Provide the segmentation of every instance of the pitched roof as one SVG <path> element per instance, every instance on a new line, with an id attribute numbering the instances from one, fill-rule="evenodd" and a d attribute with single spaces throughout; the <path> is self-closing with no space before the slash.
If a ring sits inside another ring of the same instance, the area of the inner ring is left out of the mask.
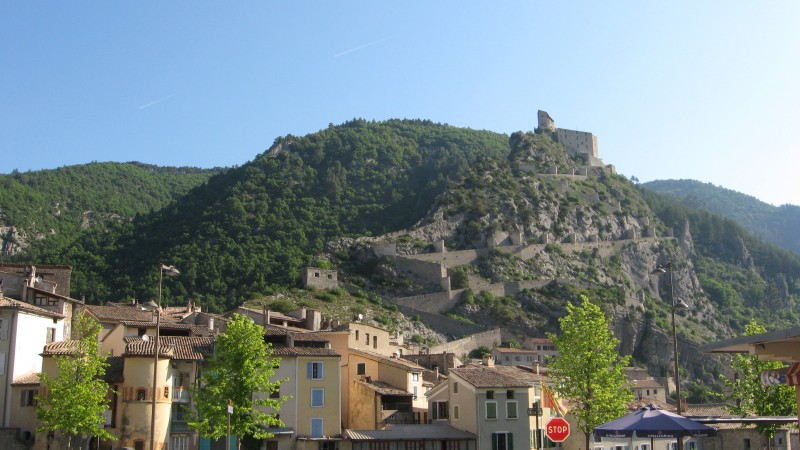
<path id="1" fill-rule="evenodd" d="M 501 353 L 512 353 L 533 354 L 538 354 L 538 351 L 534 350 L 518 348 L 504 348 L 498 347 L 493 350 L 494 351 Z"/>
<path id="2" fill-rule="evenodd" d="M 70 339 L 68 340 L 53 342 L 49 344 L 45 345 L 42 355 L 58 356 L 59 355 L 70 355 L 74 354 L 78 351 L 79 347 L 80 341 Z"/>
<path id="3" fill-rule="evenodd" d="M 389 364 L 403 369 L 417 371 L 421 372 L 425 368 L 410 361 L 404 360 L 400 358 L 394 358 L 367 351 L 354 349 L 350 349 L 350 353 L 375 359 L 377 359 L 379 363 Z"/>
<path id="4" fill-rule="evenodd" d="M 273 348 L 273 355 L 281 357 L 302 356 L 327 357 L 339 357 L 340 355 L 335 350 L 327 348 L 305 347 L 291 347 L 281 346 Z"/>
<path id="5" fill-rule="evenodd" d="M 29 373 L 16 377 L 12 380 L 12 385 L 36 385 L 40 383 L 39 373 L 34 372 L 29 372 Z"/>
<path id="6" fill-rule="evenodd" d="M 373 390 L 379 394 L 383 395 L 406 396 L 412 397 L 413 394 L 397 388 L 387 383 L 375 380 L 367 381 L 355 380 L 354 382 L 365 386 Z"/>
<path id="7" fill-rule="evenodd" d="M 418 425 L 388 425 L 382 430 L 345 430 L 346 437 L 354 441 L 419 440 L 476 439 L 476 435 L 462 430 L 457 429 L 448 424 L 422 424 Z"/>
<path id="8" fill-rule="evenodd" d="M 530 382 L 526 382 L 506 374 L 496 368 L 503 366 L 496 366 L 492 367 L 484 366 L 466 366 L 464 367 L 450 369 L 450 375 L 454 374 L 461 378 L 465 381 L 477 388 L 526 388 L 530 386 Z"/>
<path id="9" fill-rule="evenodd" d="M 140 339 L 140 340 L 129 342 L 126 345 L 123 356 L 145 356 L 150 357 L 155 355 L 155 345 L 154 341 L 145 341 Z M 159 355 L 164 357 L 171 358 L 174 356 L 173 348 L 159 344 Z"/>
<path id="10" fill-rule="evenodd" d="M 161 336 L 159 340 L 159 353 L 170 357 L 176 360 L 193 360 L 197 361 L 205 359 L 213 353 L 214 339 L 206 337 L 172 336 Z M 154 341 L 149 339 L 147 341 L 140 337 L 127 337 L 123 339 L 126 343 L 125 356 L 152 356 Z"/>
<path id="11" fill-rule="evenodd" d="M 153 310 L 144 307 L 140 305 L 129 305 L 110 304 L 106 305 L 87 305 L 85 309 L 102 322 L 118 322 L 127 321 L 148 322 L 153 323 Z"/>
<path id="12" fill-rule="evenodd" d="M 634 380 L 632 383 L 632 388 L 663 388 L 663 385 L 654 380 L 650 379 L 644 379 L 640 380 Z"/>
<path id="13" fill-rule="evenodd" d="M 56 312 L 20 301 L 2 296 L 0 296 L 0 309 L 14 309 L 28 313 L 40 315 L 48 317 L 63 319 L 65 316 Z"/>

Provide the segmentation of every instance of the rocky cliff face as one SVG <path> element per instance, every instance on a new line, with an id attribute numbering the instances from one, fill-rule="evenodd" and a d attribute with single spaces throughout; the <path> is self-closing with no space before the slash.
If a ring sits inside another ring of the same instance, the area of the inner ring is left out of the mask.
<path id="1" fill-rule="evenodd" d="M 668 277 L 650 274 L 657 265 L 673 261 L 672 281 L 674 298 L 692 305 L 690 310 L 676 314 L 681 364 L 693 378 L 713 382 L 709 374 L 720 372 L 719 364 L 711 358 L 699 358 L 696 343 L 731 335 L 729 329 L 717 321 L 714 308 L 704 294 L 692 263 L 694 244 L 688 226 L 674 234 L 660 223 L 628 181 L 607 172 L 594 172 L 580 177 L 518 170 L 522 164 L 541 168 L 556 164 L 568 167 L 570 159 L 551 143 L 536 136 L 512 137 L 512 152 L 507 165 L 487 161 L 459 186 L 442 195 L 427 217 L 408 230 L 358 241 L 360 264 L 370 257 L 364 250 L 379 243 L 395 243 L 396 255 L 441 262 L 452 281 L 459 272 L 469 288 L 454 305 L 440 314 L 487 328 L 502 327 L 504 338 L 518 340 L 557 331 L 558 318 L 565 314 L 566 301 L 579 301 L 581 294 L 602 305 L 609 313 L 623 353 L 630 354 L 654 376 L 664 376 L 672 371 L 671 309 Z M 443 291 L 438 285 L 391 269 L 391 261 L 382 259 L 369 283 L 389 299 Z M 443 250 L 435 242 L 444 242 Z M 436 330 L 436 322 L 427 324 Z"/>

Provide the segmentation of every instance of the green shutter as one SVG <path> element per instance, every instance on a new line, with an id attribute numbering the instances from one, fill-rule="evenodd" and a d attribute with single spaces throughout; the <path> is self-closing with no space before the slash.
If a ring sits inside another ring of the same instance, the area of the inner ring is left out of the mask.
<path id="1" fill-rule="evenodd" d="M 507 436 L 507 450 L 513 450 L 513 435 L 512 433 L 509 433 L 505 436 Z"/>
<path id="2" fill-rule="evenodd" d="M 492 433 L 491 437 L 492 441 L 492 450 L 498 450 L 498 437 L 497 433 Z"/>

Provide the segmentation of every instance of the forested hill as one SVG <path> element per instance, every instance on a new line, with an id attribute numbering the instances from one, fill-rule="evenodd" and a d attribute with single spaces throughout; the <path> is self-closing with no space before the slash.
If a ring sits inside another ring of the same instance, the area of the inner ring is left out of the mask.
<path id="1" fill-rule="evenodd" d="M 160 209 L 183 196 L 191 189 L 205 182 L 213 175 L 221 173 L 223 169 L 201 169 L 190 167 L 161 167 L 137 162 L 119 163 L 110 162 L 67 166 L 52 170 L 23 172 L 15 171 L 8 175 L 0 174 L 0 226 L 3 243 L 1 257 L 24 250 L 30 259 L 36 260 L 43 250 L 49 255 L 47 248 L 59 247 L 71 241 L 82 231 L 94 225 L 104 225 L 109 221 L 128 220 L 138 214 L 143 214 Z"/>
<path id="2" fill-rule="evenodd" d="M 657 180 L 641 184 L 641 186 L 653 191 L 669 195 L 688 207 L 703 210 L 733 220 L 758 237 L 800 255 L 800 236 L 797 232 L 800 227 L 800 206 L 786 204 L 778 207 L 768 204 L 748 195 L 708 183 L 692 180 Z"/>
<path id="3" fill-rule="evenodd" d="M 213 309 L 222 309 L 271 290 L 273 286 L 289 286 L 297 282 L 300 269 L 305 267 L 330 239 L 345 236 L 374 235 L 411 226 L 428 212 L 435 198 L 479 157 L 498 158 L 508 154 L 508 135 L 458 128 L 426 121 L 395 120 L 384 122 L 353 121 L 302 137 L 288 136 L 277 139 L 271 149 L 248 163 L 214 177 L 178 201 L 157 212 L 135 218 L 132 222 L 118 223 L 103 234 L 87 233 L 70 245 L 39 259 L 74 265 L 73 292 L 85 294 L 90 302 L 129 298 L 135 291 L 139 298 L 153 298 L 157 287 L 157 265 L 160 261 L 181 267 L 182 277 L 166 287 L 165 298 L 191 298 Z"/>

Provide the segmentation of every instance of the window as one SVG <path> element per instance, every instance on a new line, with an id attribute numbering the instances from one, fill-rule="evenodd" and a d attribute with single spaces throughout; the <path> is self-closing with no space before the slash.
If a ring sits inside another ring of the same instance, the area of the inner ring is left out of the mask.
<path id="1" fill-rule="evenodd" d="M 324 407 L 324 389 L 319 388 L 311 389 L 311 407 Z"/>
<path id="2" fill-rule="evenodd" d="M 272 391 L 271 390 L 270 397 L 272 399 L 276 399 L 280 398 L 280 389 L 281 388 L 277 387 Z"/>
<path id="3" fill-rule="evenodd" d="M 311 437 L 316 437 L 318 438 L 323 436 L 323 418 L 312 418 L 310 422 L 311 424 Z"/>
<path id="4" fill-rule="evenodd" d="M 497 402 L 495 401 L 487 401 L 486 404 L 486 419 L 489 420 L 496 420 L 497 418 Z"/>
<path id="5" fill-rule="evenodd" d="M 366 338 L 365 341 L 366 345 L 369 345 L 370 343 L 370 337 L 369 333 L 365 333 Z"/>
<path id="6" fill-rule="evenodd" d="M 46 331 L 46 345 L 55 341 L 55 335 L 56 329 L 54 328 L 50 328 L 48 327 Z"/>
<path id="7" fill-rule="evenodd" d="M 453 382 L 453 393 L 458 393 L 458 382 Z"/>
<path id="8" fill-rule="evenodd" d="M 377 336 L 373 336 L 373 348 L 376 348 L 377 350 L 378 345 L 377 340 Z"/>
<path id="9" fill-rule="evenodd" d="M 514 390 L 507 390 L 506 395 L 507 399 L 514 399 L 515 394 Z"/>
<path id="10" fill-rule="evenodd" d="M 489 399 L 494 399 L 494 391 L 492 390 L 488 390 L 486 393 L 486 398 Z"/>
<path id="11" fill-rule="evenodd" d="M 425 447 L 426 441 L 416 441 L 406 440 L 405 443 L 404 450 L 425 450 Z"/>
<path id="12" fill-rule="evenodd" d="M 21 401 L 20 406 L 24 407 L 33 406 L 37 405 L 36 395 L 37 391 L 34 389 L 26 389 L 21 391 Z"/>
<path id="13" fill-rule="evenodd" d="M 339 449 L 338 442 L 336 441 L 325 441 L 323 442 L 319 442 L 318 450 L 337 450 Z"/>
<path id="14" fill-rule="evenodd" d="M 492 433 L 492 450 L 513 450 L 513 434 L 506 432 L 500 432 L 498 433 Z"/>
<path id="15" fill-rule="evenodd" d="M 412 372 L 412 381 L 414 382 L 418 382 L 419 380 L 420 373 L 418 372 Z"/>
<path id="16" fill-rule="evenodd" d="M 358 341 L 359 339 L 359 330 L 355 330 L 355 340 Z"/>
<path id="17" fill-rule="evenodd" d="M 509 419 L 517 419 L 518 417 L 517 406 L 517 402 L 515 401 L 507 401 L 506 404 L 506 418 Z"/>
<path id="18" fill-rule="evenodd" d="M 146 400 L 146 391 L 143 389 L 137 389 L 136 394 L 136 399 L 140 401 Z"/>
<path id="19" fill-rule="evenodd" d="M 190 436 L 176 435 L 170 436 L 170 450 L 189 450 Z"/>
<path id="20" fill-rule="evenodd" d="M 444 420 L 448 419 L 448 401 L 436 401 L 432 402 L 432 406 L 431 410 L 432 414 L 432 420 Z"/>
<path id="21" fill-rule="evenodd" d="M 183 404 L 177 403 L 173 403 L 172 406 L 171 416 L 170 418 L 172 422 L 184 422 L 186 418 L 185 416 L 186 410 Z"/>
<path id="22" fill-rule="evenodd" d="M 144 450 L 144 441 L 142 440 L 138 440 L 134 442 L 134 450 Z"/>
<path id="23" fill-rule="evenodd" d="M 458 418 L 459 420 L 459 407 L 458 405 L 454 405 L 453 410 L 453 418 L 457 420 Z"/>
<path id="24" fill-rule="evenodd" d="M 366 371 L 366 364 L 364 363 L 358 363 L 357 366 L 357 375 L 365 375 Z"/>
<path id="25" fill-rule="evenodd" d="M 414 385 L 416 386 L 413 386 L 413 398 L 415 401 L 418 397 L 418 386 Z"/>
<path id="26" fill-rule="evenodd" d="M 323 379 L 324 374 L 322 362 L 307 362 L 307 378 L 312 379 Z"/>

